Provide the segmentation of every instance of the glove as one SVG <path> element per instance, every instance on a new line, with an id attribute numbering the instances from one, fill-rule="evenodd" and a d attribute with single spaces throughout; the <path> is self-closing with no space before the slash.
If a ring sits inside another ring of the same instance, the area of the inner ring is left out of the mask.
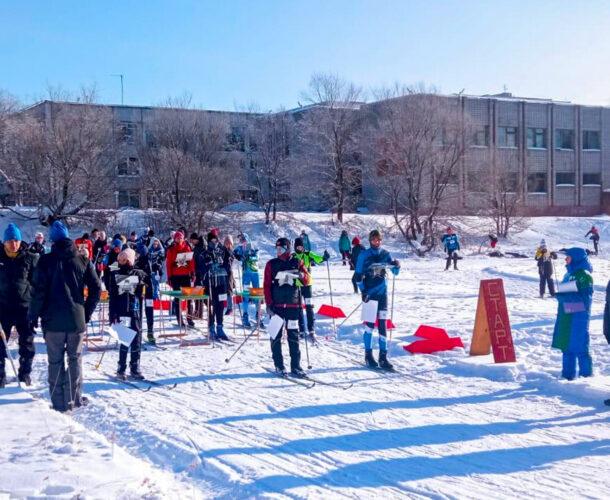
<path id="1" fill-rule="evenodd" d="M 397 275 L 399 274 L 400 269 L 399 265 L 398 267 L 395 266 L 391 268 L 391 270 L 392 274 L 396 276 Z"/>
<path id="2" fill-rule="evenodd" d="M 368 302 L 370 298 L 366 292 L 362 292 L 361 294 L 362 300 L 365 304 L 366 303 Z"/>
<path id="3" fill-rule="evenodd" d="M 400 268 L 400 264 L 398 260 L 396 259 L 395 259 L 391 261 L 392 266 L 397 267 L 395 268 Z"/>
<path id="4" fill-rule="evenodd" d="M 325 262 L 329 260 L 330 256 L 330 255 L 326 249 L 323 254 L 323 257 L 322 261 Z"/>

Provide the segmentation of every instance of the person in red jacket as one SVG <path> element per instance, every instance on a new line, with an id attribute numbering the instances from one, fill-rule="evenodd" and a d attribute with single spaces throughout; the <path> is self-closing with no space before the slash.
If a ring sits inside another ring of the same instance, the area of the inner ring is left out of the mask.
<path id="1" fill-rule="evenodd" d="M 298 320 L 301 310 L 299 287 L 310 278 L 303 261 L 291 255 L 290 240 L 283 237 L 277 240 L 276 247 L 277 257 L 267 262 L 264 274 L 264 292 L 267 311 L 270 316 L 277 315 L 284 320 L 287 331 L 289 349 L 291 360 L 291 372 L 294 376 L 302 378 L 306 376 L 300 365 L 300 354 L 298 328 Z M 287 376 L 283 361 L 281 342 L 283 330 L 282 327 L 275 337 L 270 339 L 272 355 L 276 371 L 280 375 Z"/>
<path id="2" fill-rule="evenodd" d="M 88 233 L 84 233 L 80 239 L 76 239 L 74 242 L 77 249 L 77 253 L 81 255 L 85 255 L 89 260 L 93 261 L 94 257 L 93 252 L 93 244 L 90 238 Z"/>
<path id="3" fill-rule="evenodd" d="M 184 286 L 190 286 L 195 273 L 195 266 L 193 256 L 193 252 L 190 246 L 185 240 L 184 232 L 178 231 L 173 236 L 174 242 L 168 247 L 166 261 L 168 281 L 174 290 L 179 290 Z M 179 301 L 175 298 L 172 309 L 175 311 L 179 324 L 183 324 L 181 313 L 179 309 Z M 191 310 L 191 302 L 187 301 L 187 322 L 189 327 L 194 327 Z M 190 256 L 179 257 L 180 254 L 190 254 Z"/>

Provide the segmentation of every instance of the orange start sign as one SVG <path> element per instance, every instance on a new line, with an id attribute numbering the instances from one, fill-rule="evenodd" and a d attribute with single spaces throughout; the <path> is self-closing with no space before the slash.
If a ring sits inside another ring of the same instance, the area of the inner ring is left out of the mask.
<path id="1" fill-rule="evenodd" d="M 492 349 L 495 363 L 515 362 L 516 358 L 502 279 L 491 279 L 489 280 L 481 280 L 475 322 L 470 350 L 470 355 L 488 355 Z"/>

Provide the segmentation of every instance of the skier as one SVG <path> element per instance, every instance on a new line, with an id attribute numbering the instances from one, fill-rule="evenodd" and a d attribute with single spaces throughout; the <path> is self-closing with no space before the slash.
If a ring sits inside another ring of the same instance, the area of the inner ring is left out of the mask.
<path id="1" fill-rule="evenodd" d="M 167 250 L 167 257 L 166 264 L 168 281 L 174 290 L 178 291 L 183 287 L 191 286 L 191 282 L 195 272 L 195 267 L 192 255 L 185 260 L 178 260 L 178 255 L 192 253 L 191 247 L 185 240 L 184 232 L 179 231 L 174 232 L 174 241 Z M 187 301 L 187 323 L 189 327 L 195 327 L 192 317 L 192 306 L 191 301 Z M 178 299 L 174 299 L 173 306 L 179 325 L 183 323 Z"/>
<path id="2" fill-rule="evenodd" d="M 589 261 L 585 250 L 581 248 L 572 248 L 565 250 L 567 272 L 559 286 L 556 295 L 558 302 L 558 312 L 553 335 L 552 347 L 559 349 L 563 352 L 563 359 L 562 376 L 568 380 L 574 379 L 576 375 L 576 362 L 578 358 L 579 375 L 585 377 L 592 375 L 592 359 L 589 353 L 589 325 L 593 291 L 592 267 Z"/>
<path id="3" fill-rule="evenodd" d="M 590 235 L 591 235 L 589 239 L 593 240 L 595 256 L 596 255 L 598 255 L 600 237 L 598 229 L 593 225 L 589 231 L 585 234 L 585 238 L 586 238 Z"/>
<path id="4" fill-rule="evenodd" d="M 366 248 L 362 245 L 359 237 L 355 236 L 352 240 L 352 247 L 350 255 L 350 270 L 355 270 L 359 254 Z M 354 293 L 359 293 L 359 290 L 357 284 L 355 271 L 352 277 L 352 282 L 354 289 Z"/>
<path id="5" fill-rule="evenodd" d="M 458 256 L 457 251 L 460 250 L 460 245 L 458 235 L 454 233 L 451 227 L 448 227 L 446 233 L 441 240 L 444 246 L 444 250 L 447 254 L 447 257 L 445 270 L 448 270 L 450 266 L 451 260 L 453 260 L 454 269 L 458 271 L 457 264 Z"/>
<path id="6" fill-rule="evenodd" d="M 214 233 L 210 232 L 207 236 L 207 250 L 199 257 L 200 261 L 197 265 L 200 280 L 205 286 L 210 298 L 210 306 L 208 320 L 209 329 L 211 337 L 218 340 L 229 340 L 223 329 L 224 308 L 227 304 L 227 286 L 230 269 L 230 256 L 228 250 L 222 245 L 218 244 L 218 238 Z"/>
<path id="7" fill-rule="evenodd" d="M 61 222 L 55 221 L 50 229 L 50 239 L 53 244 L 50 253 L 41 256 L 34 272 L 28 320 L 35 323 L 40 316 L 48 357 L 49 388 L 53 409 L 64 412 L 74 407 L 86 405 L 87 399 L 82 396 L 82 347 L 85 329 L 100 298 L 101 285 L 91 261 L 79 255 L 73 242 L 69 237 L 69 232 Z M 65 357 L 67 353 L 68 367 L 66 378 Z M 88 294 L 85 300 L 83 289 L 87 286 Z"/>
<path id="8" fill-rule="evenodd" d="M 305 251 L 311 251 L 312 248 L 308 234 L 307 234 L 305 229 L 302 229 L 300 236 L 304 244 L 304 247 Z"/>
<path id="9" fill-rule="evenodd" d="M 363 337 L 365 349 L 365 361 L 368 367 L 373 368 L 379 367 L 385 370 L 393 370 L 393 365 L 387 360 L 387 342 L 386 338 L 387 316 L 387 290 L 385 266 L 389 264 L 394 275 L 399 274 L 400 266 L 398 260 L 392 258 L 388 251 L 381 248 L 382 238 L 381 232 L 375 229 L 370 232 L 369 237 L 370 247 L 359 254 L 355 272 L 355 278 L 359 289 L 362 293 L 363 303 L 373 299 L 378 302 L 377 312 L 379 336 L 379 364 L 373 357 L 372 350 L 374 323 L 370 322 L 365 323 L 366 329 Z"/>
<path id="10" fill-rule="evenodd" d="M 37 232 L 35 236 L 34 242 L 29 246 L 28 251 L 35 254 L 40 255 L 44 254 L 46 250 L 44 245 L 45 241 L 43 233 Z"/>
<path id="11" fill-rule="evenodd" d="M 141 239 L 136 248 L 136 258 L 134 268 L 143 271 L 146 275 L 148 279 L 147 284 L 144 289 L 145 300 L 144 305 L 147 327 L 147 342 L 154 345 L 156 342 L 154 335 L 154 297 L 155 287 L 153 283 L 152 277 L 154 273 L 152 266 L 151 256 L 147 246 L 144 244 L 144 240 Z"/>
<path id="12" fill-rule="evenodd" d="M 240 245 L 236 247 L 234 254 L 235 258 L 242 263 L 242 284 L 244 288 L 250 285 L 257 288 L 261 286 L 258 271 L 258 249 L 254 248 L 247 233 L 239 234 Z M 248 329 L 251 325 L 249 319 L 248 308 L 249 304 L 255 302 L 251 299 L 248 299 L 248 303 L 244 303 L 244 310 L 242 316 L 243 325 Z M 259 320 L 258 306 L 257 311 L 256 321 L 258 325 Z"/>
<path id="13" fill-rule="evenodd" d="M 347 231 L 343 230 L 340 237 L 338 245 L 339 251 L 342 257 L 343 266 L 346 266 L 349 260 L 349 255 L 351 248 L 349 237 Z"/>
<path id="14" fill-rule="evenodd" d="M 269 316 L 277 315 L 284 320 L 287 331 L 289 351 L 291 359 L 291 372 L 294 376 L 302 378 L 306 376 L 300 365 L 300 356 L 298 328 L 298 318 L 300 314 L 299 280 L 304 281 L 308 280 L 308 273 L 302 261 L 291 255 L 290 250 L 290 240 L 282 236 L 276 242 L 276 257 L 267 262 L 264 273 L 264 286 L 265 302 Z M 276 372 L 283 376 L 286 376 L 281 346 L 282 332 L 282 327 L 275 337 L 270 339 L 272 355 Z M 278 273 L 287 271 L 292 277 L 292 282 L 279 281 Z"/>
<path id="15" fill-rule="evenodd" d="M 224 315 L 230 315 L 233 310 L 233 295 L 235 291 L 236 286 L 233 268 L 233 263 L 235 259 L 234 254 L 234 246 L 233 239 L 231 235 L 227 235 L 224 240 L 223 245 L 227 251 L 229 255 L 229 273 L 227 285 L 227 289 L 228 301 L 227 308 Z"/>
<path id="16" fill-rule="evenodd" d="M 141 381 L 144 377 L 140 369 L 140 361 L 142 334 L 142 311 L 143 301 L 142 297 L 144 289 L 152 289 L 151 277 L 144 271 L 135 267 L 136 252 L 130 248 L 122 251 L 118 256 L 119 269 L 110 273 L 109 308 L 110 323 L 120 323 L 137 333 L 128 347 L 121 343 L 116 377 L 122 380 L 126 380 L 127 355 L 130 350 L 130 376 Z"/>
<path id="17" fill-rule="evenodd" d="M 541 239 L 540 245 L 536 251 L 535 258 L 537 262 L 538 269 L 540 280 L 539 288 L 540 298 L 544 297 L 546 285 L 548 286 L 549 293 L 552 297 L 555 296 L 555 289 L 552 276 L 553 274 L 553 265 L 551 259 L 556 258 L 556 255 L 548 250 L 545 240 Z"/>
<path id="18" fill-rule="evenodd" d="M 309 338 L 313 344 L 316 340 L 314 328 L 314 309 L 312 299 L 312 285 L 311 268 L 312 262 L 319 263 L 326 262 L 330 257 L 327 251 L 321 256 L 311 251 L 304 250 L 304 241 L 299 237 L 295 239 L 294 245 L 295 251 L 293 256 L 302 261 L 304 266 L 307 271 L 308 275 L 300 288 L 301 297 L 305 305 Z M 305 334 L 304 317 L 305 315 L 301 309 L 299 316 L 299 333 L 304 338 Z"/>
<path id="19" fill-rule="evenodd" d="M 19 364 L 18 379 L 27 385 L 31 385 L 30 375 L 32 367 L 32 361 L 35 353 L 33 325 L 28 320 L 28 310 L 30 299 L 30 290 L 34 271 L 40 255 L 28 251 L 27 246 L 23 243 L 20 230 L 15 224 L 10 223 L 4 231 L 4 243 L 0 248 L 0 324 L 8 339 L 10 339 L 12 327 L 16 327 L 19 338 Z M 0 342 L 0 388 L 4 387 L 6 382 L 5 359 L 7 355 L 4 342 Z"/>

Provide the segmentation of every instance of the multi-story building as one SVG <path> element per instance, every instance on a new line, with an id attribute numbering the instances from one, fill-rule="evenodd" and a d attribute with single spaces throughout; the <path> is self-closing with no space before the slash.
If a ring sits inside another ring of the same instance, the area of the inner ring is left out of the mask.
<path id="1" fill-rule="evenodd" d="M 576 105 L 568 102 L 516 97 L 508 93 L 481 96 L 459 95 L 445 96 L 452 105 L 457 105 L 474 129 L 471 145 L 461 161 L 454 191 L 458 199 L 458 208 L 467 214 L 480 206 L 481 176 L 482 165 L 491 165 L 510 174 L 511 183 L 523 198 L 526 210 L 533 214 L 590 214 L 600 212 L 604 206 L 604 192 L 610 189 L 610 107 Z M 133 106 L 106 106 L 112 112 L 125 140 L 125 155 L 117 162 L 115 188 L 105 197 L 102 205 L 108 208 L 133 207 L 156 207 L 154 195 L 142 182 L 142 175 L 138 152 L 138 144 L 147 144 L 150 140 L 148 133 L 157 108 Z M 234 155 L 244 167 L 245 175 L 252 160 L 252 151 L 248 134 L 248 124 L 258 115 L 249 113 L 189 110 L 175 110 L 179 112 L 218 114 L 227 122 L 227 135 L 233 143 L 230 154 Z M 363 175 L 362 198 L 358 204 L 375 210 L 377 194 Z M 43 101 L 28 110 L 48 118 L 56 102 Z M 254 194 L 245 182 L 241 194 L 243 199 L 251 199 Z M 356 112 L 365 112 L 377 103 L 361 104 Z M 290 111 L 295 117 L 307 113 L 306 107 Z M 307 207 L 294 206 L 289 208 L 326 208 L 322 199 L 319 207 L 313 207 L 310 200 Z M 303 145 L 295 145 L 294 150 L 299 151 Z"/>

